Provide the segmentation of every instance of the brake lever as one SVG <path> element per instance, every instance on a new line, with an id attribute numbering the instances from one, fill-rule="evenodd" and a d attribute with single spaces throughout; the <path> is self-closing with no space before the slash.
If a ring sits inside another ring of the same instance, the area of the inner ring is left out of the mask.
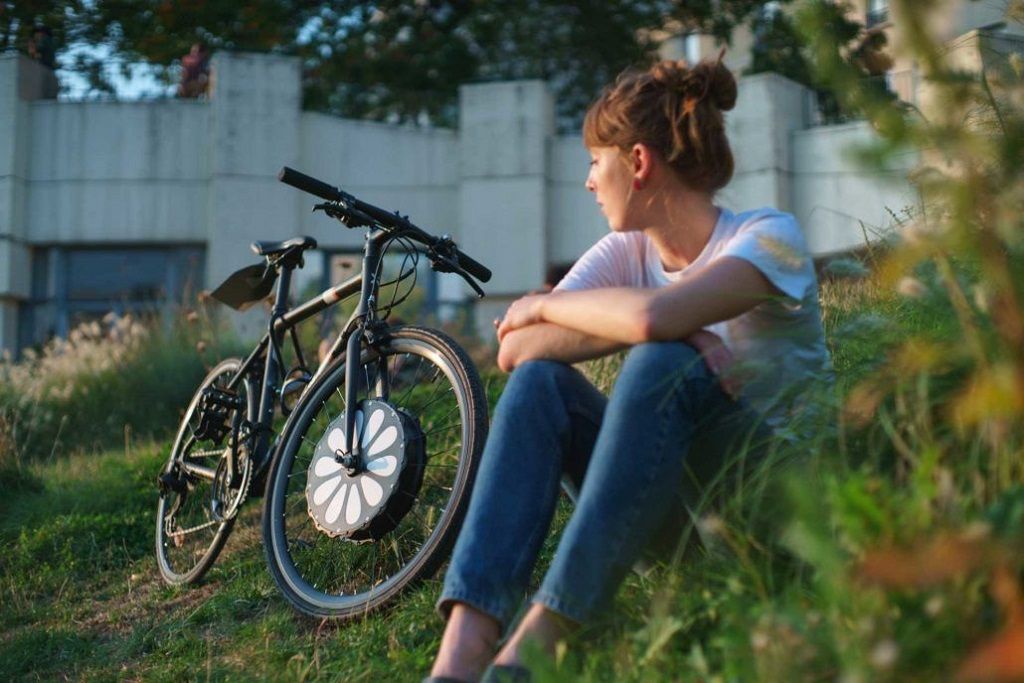
<path id="1" fill-rule="evenodd" d="M 373 227 L 375 223 L 371 217 L 359 210 L 350 208 L 339 202 L 324 202 L 314 206 L 311 212 L 322 211 L 328 216 L 338 220 L 344 224 L 347 228 L 368 227 Z"/>
<path id="2" fill-rule="evenodd" d="M 461 268 L 455 271 L 455 272 L 463 278 L 474 290 L 479 298 L 485 298 L 485 293 L 472 277 L 466 273 Z"/>
<path id="3" fill-rule="evenodd" d="M 473 278 L 461 268 L 456 261 L 435 248 L 428 251 L 428 256 L 431 260 L 431 268 L 437 272 L 455 273 L 464 279 L 476 293 L 479 298 L 485 298 L 485 293 Z"/>

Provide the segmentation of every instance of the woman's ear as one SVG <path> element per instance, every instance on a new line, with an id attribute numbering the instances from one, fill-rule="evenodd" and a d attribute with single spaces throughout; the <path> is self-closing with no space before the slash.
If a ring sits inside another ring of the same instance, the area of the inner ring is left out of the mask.
<path id="1" fill-rule="evenodd" d="M 643 143 L 635 143 L 631 149 L 630 156 L 630 161 L 631 169 L 635 183 L 642 184 L 648 180 L 651 174 L 653 165 L 655 163 L 653 150 L 647 145 Z"/>

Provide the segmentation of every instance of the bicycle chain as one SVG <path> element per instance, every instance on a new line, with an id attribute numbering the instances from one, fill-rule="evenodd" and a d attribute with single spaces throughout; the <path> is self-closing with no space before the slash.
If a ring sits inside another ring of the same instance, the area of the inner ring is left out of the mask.
<path id="1" fill-rule="evenodd" d="M 171 531 L 165 530 L 165 533 L 168 537 L 173 538 L 182 537 L 188 534 L 203 530 L 204 529 L 222 523 L 212 519 L 211 521 L 188 528 L 175 531 Z"/>
<path id="2" fill-rule="evenodd" d="M 242 487 L 231 515 L 221 520 L 211 520 L 207 522 L 187 528 L 176 531 L 172 531 L 165 529 L 165 534 L 171 538 L 183 537 L 187 535 L 225 522 L 234 517 L 238 510 L 245 501 L 247 499 L 253 478 L 252 473 L 252 462 L 247 454 L 245 458 L 246 464 L 245 473 L 243 477 Z M 199 451 L 191 453 L 192 456 L 206 456 L 222 454 L 224 449 L 215 449 L 217 450 Z"/>

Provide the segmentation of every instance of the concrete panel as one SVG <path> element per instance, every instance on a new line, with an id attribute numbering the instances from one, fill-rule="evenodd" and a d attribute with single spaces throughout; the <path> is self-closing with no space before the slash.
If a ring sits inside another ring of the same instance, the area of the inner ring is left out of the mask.
<path id="1" fill-rule="evenodd" d="M 307 113 L 302 116 L 302 160 L 300 170 L 337 186 L 363 200 L 389 210 L 399 211 L 427 231 L 459 237 L 458 208 L 458 171 L 457 136 L 453 131 L 444 129 L 417 129 L 377 123 L 340 119 L 320 114 Z M 325 246 L 336 248 L 361 248 L 363 231 L 350 231 L 318 214 L 307 213 L 317 199 L 288 187 L 289 193 L 300 196 L 301 232 L 314 236 Z"/>
<path id="2" fill-rule="evenodd" d="M 598 208 L 593 195 L 584 186 L 589 167 L 589 156 L 580 136 L 563 136 L 553 141 L 548 188 L 547 252 L 549 263 L 572 262 L 608 231 L 607 221 Z"/>
<path id="3" fill-rule="evenodd" d="M 28 125 L 29 99 L 40 94 L 34 83 L 41 74 L 41 67 L 24 56 L 17 54 L 0 55 L 0 235 L 23 235 L 25 195 L 24 179 L 28 173 L 28 160 L 32 143 L 30 126 Z"/>
<path id="4" fill-rule="evenodd" d="M 460 88 L 460 173 L 464 178 L 497 177 L 542 174 L 547 172 L 547 157 L 550 138 L 554 130 L 554 108 L 551 93 L 544 81 L 516 81 L 508 83 L 493 83 L 466 85 Z"/>
<path id="5" fill-rule="evenodd" d="M 23 243 L 7 239 L 0 238 L 0 297 L 19 299 L 24 299 L 30 297 L 30 269 L 31 259 L 29 250 Z"/>
<path id="6" fill-rule="evenodd" d="M 156 102 L 60 102 L 50 101 L 33 103 L 31 112 L 33 140 L 31 156 L 31 180 L 89 179 L 93 180 L 150 179 L 191 180 L 208 177 L 208 149 L 209 107 L 206 103 L 173 100 Z"/>
<path id="7" fill-rule="evenodd" d="M 20 57 L 15 54 L 1 54 L 0 59 L 0 127 L 0 181 L 19 171 L 15 167 L 15 152 L 19 136 L 22 132 L 18 127 L 18 115 L 22 105 L 18 93 L 18 61 Z"/>
<path id="8" fill-rule="evenodd" d="M 216 200 L 210 202 L 211 212 L 209 216 L 211 229 L 207 243 L 206 268 L 206 282 L 210 288 L 215 288 L 229 275 L 239 268 L 259 262 L 260 258 L 252 253 L 249 247 L 251 242 L 259 240 L 281 240 L 298 234 L 298 216 L 290 202 L 281 200 L 287 188 L 279 183 L 275 177 L 261 177 L 218 176 L 211 184 L 211 192 L 216 194 Z M 241 314 L 224 311 L 236 325 L 237 331 L 245 338 L 253 338 L 265 330 L 266 312 L 255 306 L 256 310 Z"/>
<path id="9" fill-rule="evenodd" d="M 593 196 L 576 183 L 551 182 L 548 187 L 548 219 L 547 242 L 549 263 L 573 262 L 609 231 L 608 222 L 597 206 Z"/>
<path id="10" fill-rule="evenodd" d="M 13 352 L 17 346 L 18 303 L 8 300 L 0 300 L 0 348 Z"/>
<path id="11" fill-rule="evenodd" d="M 858 168 L 849 153 L 852 148 L 871 140 L 873 132 L 865 122 L 821 127 L 795 133 L 793 143 L 795 165 L 800 169 L 794 176 L 794 213 L 803 227 L 812 254 L 826 254 L 862 247 L 866 238 L 873 239 L 891 230 L 893 226 L 892 214 L 900 215 L 905 207 L 914 207 L 919 203 L 916 192 L 906 179 L 906 174 L 916 163 L 916 156 L 908 155 L 900 160 L 897 166 L 883 173 Z"/>
<path id="12" fill-rule="evenodd" d="M 403 186 L 454 186 L 458 180 L 457 133 L 446 129 L 421 129 L 370 122 L 343 119 L 315 113 L 303 113 L 301 121 L 303 171 L 344 188 L 357 185 L 390 187 Z"/>
<path id="13" fill-rule="evenodd" d="M 589 170 L 590 157 L 581 135 L 562 135 L 552 140 L 550 163 L 548 175 L 552 181 L 562 183 L 576 183 L 586 192 L 584 186 Z"/>
<path id="14" fill-rule="evenodd" d="M 177 181 L 155 179 L 151 180 L 61 181 L 38 181 L 30 183 L 26 237 L 33 242 L 193 242 L 206 240 L 206 206 L 210 187 L 205 180 Z"/>
<path id="15" fill-rule="evenodd" d="M 464 181 L 460 195 L 462 234 L 461 244 L 465 251 L 493 271 L 493 278 L 487 287 L 488 294 L 519 294 L 536 288 L 542 284 L 547 261 L 545 251 L 545 179 L 540 177 L 497 179 L 471 178 Z"/>
<path id="16" fill-rule="evenodd" d="M 262 54 L 233 53 L 215 55 L 212 61 L 213 81 L 211 96 L 212 117 L 211 136 L 213 174 L 274 176 L 282 165 L 296 166 L 300 156 L 299 121 L 301 105 L 300 63 L 294 58 Z"/>
<path id="17" fill-rule="evenodd" d="M 736 173 L 729 184 L 719 192 L 715 199 L 716 204 L 726 207 L 733 211 L 738 212 L 771 206 L 776 208 L 785 209 L 776 205 L 777 194 L 780 186 L 779 173 L 766 170 L 756 172 Z"/>
<path id="18" fill-rule="evenodd" d="M 735 161 L 736 176 L 761 173 L 767 174 L 764 180 L 771 188 L 765 203 L 788 211 L 792 205 L 791 184 L 788 175 L 793 168 L 790 150 L 790 132 L 806 127 L 805 114 L 806 89 L 796 83 L 775 74 L 758 74 L 740 79 L 737 105 L 734 110 L 726 114 L 726 126 Z"/>

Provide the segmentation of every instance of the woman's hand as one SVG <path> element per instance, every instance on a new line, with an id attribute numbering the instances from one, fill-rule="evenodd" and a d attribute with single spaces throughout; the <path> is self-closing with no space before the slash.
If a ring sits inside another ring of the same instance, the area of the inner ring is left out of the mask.
<path id="1" fill-rule="evenodd" d="M 685 341 L 695 347 L 704 359 L 710 371 L 717 377 L 724 392 L 734 400 L 738 398 L 742 390 L 742 384 L 732 370 L 735 363 L 735 358 L 719 336 L 707 330 L 700 330 L 685 339 Z"/>
<path id="2" fill-rule="evenodd" d="M 541 309 L 544 300 L 550 294 L 531 294 L 523 297 L 513 302 L 502 319 L 495 319 L 499 344 L 509 332 L 518 329 L 542 322 Z"/>

